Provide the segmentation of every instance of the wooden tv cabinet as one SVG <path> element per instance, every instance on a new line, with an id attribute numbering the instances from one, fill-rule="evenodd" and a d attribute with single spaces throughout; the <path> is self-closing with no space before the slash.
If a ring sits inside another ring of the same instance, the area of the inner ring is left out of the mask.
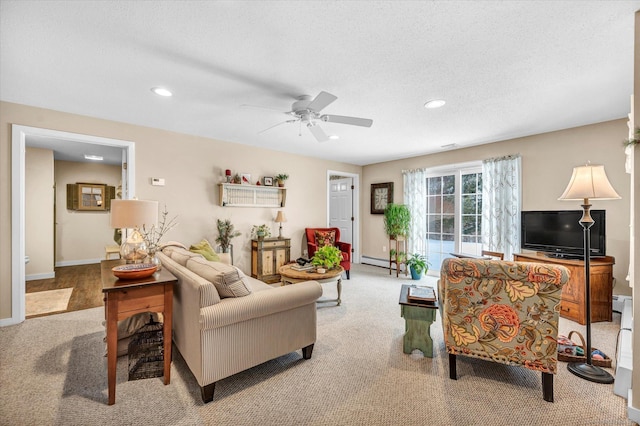
<path id="1" fill-rule="evenodd" d="M 524 253 L 514 254 L 514 261 L 535 262 L 556 264 L 566 266 L 571 275 L 569 282 L 563 287 L 560 311 L 561 316 L 579 323 L 583 325 L 586 324 L 586 307 L 584 261 L 550 257 L 543 253 Z M 612 321 L 612 307 L 613 267 L 615 261 L 614 257 L 607 256 L 596 259 L 592 258 L 590 262 L 591 313 L 591 322 Z"/>

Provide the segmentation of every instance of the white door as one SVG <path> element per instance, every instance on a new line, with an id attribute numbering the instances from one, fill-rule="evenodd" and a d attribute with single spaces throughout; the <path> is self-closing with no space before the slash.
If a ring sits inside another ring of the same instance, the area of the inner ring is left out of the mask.
<path id="1" fill-rule="evenodd" d="M 329 226 L 339 228 L 341 236 L 340 241 L 353 244 L 353 178 L 343 178 L 330 181 L 330 211 Z"/>

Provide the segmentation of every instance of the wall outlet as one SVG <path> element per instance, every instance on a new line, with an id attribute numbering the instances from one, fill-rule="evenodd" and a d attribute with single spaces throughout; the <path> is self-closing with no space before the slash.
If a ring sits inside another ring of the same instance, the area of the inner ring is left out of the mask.
<path id="1" fill-rule="evenodd" d="M 382 246 L 382 251 L 385 252 L 387 251 L 387 246 Z"/>
<path id="2" fill-rule="evenodd" d="M 165 181 L 164 178 L 151 178 L 151 184 L 154 186 L 163 186 L 165 185 Z"/>

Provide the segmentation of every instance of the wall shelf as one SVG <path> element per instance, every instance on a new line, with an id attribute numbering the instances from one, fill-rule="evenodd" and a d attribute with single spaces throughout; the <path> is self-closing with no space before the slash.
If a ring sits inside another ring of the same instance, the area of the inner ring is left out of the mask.
<path id="1" fill-rule="evenodd" d="M 286 189 L 281 187 L 276 187 L 252 185 L 248 185 L 224 183 L 218 184 L 219 192 L 219 205 L 225 207 L 262 207 L 279 208 L 285 206 L 286 198 Z"/>

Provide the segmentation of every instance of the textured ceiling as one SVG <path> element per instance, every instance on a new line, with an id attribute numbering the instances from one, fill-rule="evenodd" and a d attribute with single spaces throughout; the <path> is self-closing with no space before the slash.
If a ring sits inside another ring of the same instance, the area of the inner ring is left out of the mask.
<path id="1" fill-rule="evenodd" d="M 640 1 L 297 1 L 0 1 L 0 96 L 2 100 L 190 134 L 361 165 L 441 151 L 446 144 L 464 147 L 626 117 L 633 87 L 633 13 L 640 8 Z M 324 90 L 339 98 L 322 112 L 374 119 L 372 128 L 322 122 L 325 133 L 338 135 L 340 140 L 318 143 L 306 127 L 286 123 L 264 132 L 258 132 L 292 117 L 285 115 L 298 95 L 316 95 Z M 152 86 L 168 86 L 175 96 L 161 99 L 150 91 Z M 444 98 L 447 105 L 435 111 L 423 108 L 425 100 Z"/>

